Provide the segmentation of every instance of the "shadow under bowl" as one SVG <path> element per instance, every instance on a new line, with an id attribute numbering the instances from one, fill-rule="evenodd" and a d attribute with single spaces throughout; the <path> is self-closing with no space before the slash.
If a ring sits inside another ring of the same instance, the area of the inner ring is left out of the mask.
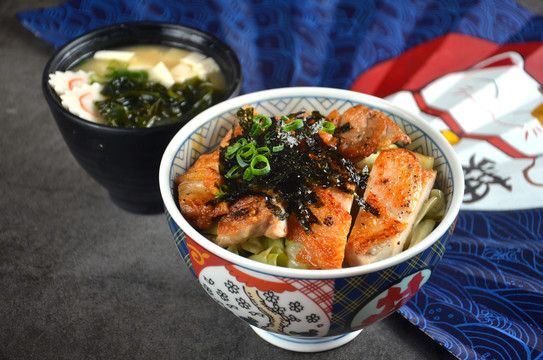
<path id="1" fill-rule="evenodd" d="M 97 50 L 110 49 L 134 45 L 164 45 L 202 53 L 213 58 L 219 66 L 226 85 L 222 101 L 238 95 L 241 89 L 242 79 L 240 63 L 235 53 L 230 47 L 214 36 L 194 28 L 174 24 L 155 22 L 135 22 L 114 25 L 89 32 L 71 41 L 55 52 L 44 69 L 42 79 L 42 90 L 64 140 L 72 154 L 85 171 L 107 190 L 112 200 L 120 207 L 130 212 L 146 214 L 159 213 L 164 210 L 158 183 L 158 174 L 160 161 L 166 147 L 172 138 L 186 122 L 149 128 L 118 128 L 87 121 L 71 113 L 61 105 L 59 97 L 48 83 L 50 74 L 72 69 L 85 59 L 90 58 Z"/>

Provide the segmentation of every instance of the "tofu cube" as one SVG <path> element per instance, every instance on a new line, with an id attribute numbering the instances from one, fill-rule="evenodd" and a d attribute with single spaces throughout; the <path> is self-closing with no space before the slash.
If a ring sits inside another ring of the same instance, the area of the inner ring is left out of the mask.
<path id="1" fill-rule="evenodd" d="M 187 64 L 183 62 L 180 62 L 180 63 L 173 68 L 172 67 L 171 73 L 173 77 L 177 83 L 182 83 L 187 80 L 195 76 L 197 76 L 197 74 L 190 65 Z"/>
<path id="2" fill-rule="evenodd" d="M 100 50 L 95 52 L 94 57 L 95 59 L 106 60 L 116 60 L 120 61 L 127 62 L 133 57 L 135 53 L 133 52 L 128 51 L 108 50 Z"/>
<path id="3" fill-rule="evenodd" d="M 219 67 L 213 58 L 207 57 L 197 64 L 193 66 L 194 71 L 201 77 L 203 78 L 207 77 L 211 77 L 212 75 L 217 73 L 220 71 Z"/>
<path id="4" fill-rule="evenodd" d="M 181 59 L 181 62 L 185 63 L 193 67 L 208 57 L 200 53 L 194 52 L 191 53 Z"/>
<path id="5" fill-rule="evenodd" d="M 159 62 L 159 63 L 149 70 L 149 80 L 157 82 L 165 86 L 165 87 L 169 87 L 173 85 L 175 81 L 174 80 L 170 72 L 164 64 L 163 62 Z"/>

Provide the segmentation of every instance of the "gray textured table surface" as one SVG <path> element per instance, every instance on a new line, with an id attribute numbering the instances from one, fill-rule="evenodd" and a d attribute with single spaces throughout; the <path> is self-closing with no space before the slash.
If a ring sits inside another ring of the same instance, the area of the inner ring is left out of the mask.
<path id="1" fill-rule="evenodd" d="M 163 215 L 141 216 L 122 211 L 110 201 L 105 191 L 84 172 L 68 151 L 42 96 L 40 85 L 42 71 L 54 48 L 37 38 L 14 18 L 15 12 L 57 5 L 61 1 L 1 0 L 0 5 L 0 108 L 2 112 L 0 138 L 0 212 L 0 359 L 130 359 L 134 358 L 151 359 L 189 358 L 200 359 L 325 359 L 447 359 L 453 357 L 413 325 L 396 314 L 366 329 L 352 342 L 331 352 L 308 354 L 293 353 L 273 347 L 256 336 L 250 328 L 216 305 L 203 291 L 180 259 Z M 543 14 L 543 0 L 529 0 L 520 3 Z"/>

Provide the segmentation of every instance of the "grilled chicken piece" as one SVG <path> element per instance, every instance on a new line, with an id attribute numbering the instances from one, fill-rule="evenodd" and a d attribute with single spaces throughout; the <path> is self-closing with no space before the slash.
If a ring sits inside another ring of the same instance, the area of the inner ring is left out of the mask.
<path id="1" fill-rule="evenodd" d="M 219 150 L 209 154 L 201 155 L 192 167 L 184 174 L 177 177 L 176 182 L 178 185 L 178 197 L 180 209 L 185 218 L 194 226 L 200 229 L 206 229 L 213 225 L 213 221 L 215 217 L 228 213 L 228 208 L 226 203 L 220 203 L 215 206 L 207 204 L 210 201 L 215 199 L 218 192 L 217 185 L 221 184 L 222 179 L 219 170 Z"/>
<path id="2" fill-rule="evenodd" d="M 200 229 L 206 229 L 213 225 L 214 219 L 228 212 L 228 207 L 226 203 L 220 203 L 215 206 L 206 204 L 210 201 L 215 199 L 218 192 L 217 186 L 223 183 L 219 170 L 219 149 L 214 152 L 209 154 L 201 155 L 192 167 L 184 175 L 179 175 L 176 179 L 180 209 L 182 213 L 192 225 Z M 220 146 L 223 147 L 227 146 L 232 136 L 232 130 L 230 130 L 221 141 Z M 238 126 L 235 130 L 237 135 L 242 129 Z"/>
<path id="3" fill-rule="evenodd" d="M 287 236 L 287 223 L 286 219 L 282 220 L 276 216 L 268 206 L 264 198 L 256 196 L 249 196 L 236 201 L 229 209 L 229 213 L 220 218 L 218 224 L 216 242 L 219 246 L 225 247 L 240 243 L 251 238 L 258 237 L 263 235 L 275 239 Z M 280 206 L 281 209 L 284 213 L 284 209 Z"/>
<path id="4" fill-rule="evenodd" d="M 343 263 L 345 246 L 351 224 L 352 218 L 349 211 L 352 203 L 352 196 L 334 188 L 325 188 L 315 187 L 311 190 L 315 192 L 322 204 L 322 206 L 309 205 L 309 208 L 317 218 L 321 224 L 312 224 L 310 234 L 306 233 L 295 215 L 290 215 L 288 219 L 288 231 L 287 240 L 296 241 L 304 245 L 298 254 L 296 260 L 316 269 L 332 269 L 341 268 Z M 346 198 L 350 196 L 350 201 Z"/>
<path id="5" fill-rule="evenodd" d="M 177 177 L 179 203 L 181 212 L 193 226 L 204 230 L 210 228 L 219 217 L 216 240 L 217 244 L 224 247 L 242 242 L 250 238 L 264 235 L 271 238 L 278 238 L 286 236 L 287 230 L 287 220 L 281 220 L 273 214 L 262 197 L 250 196 L 240 199 L 230 206 L 225 202 L 221 202 L 215 205 L 208 204 L 208 202 L 215 199 L 218 192 L 218 186 L 224 182 L 219 170 L 219 149 L 210 154 L 201 155 L 192 167 L 184 174 Z M 226 147 L 233 134 L 230 130 L 221 142 L 220 147 Z M 242 130 L 239 126 L 234 130 L 236 135 Z M 281 206 L 277 204 L 284 211 Z"/>
<path id="6" fill-rule="evenodd" d="M 352 208 L 354 195 L 350 194 L 342 191 L 336 188 L 332 188 L 331 193 L 334 198 L 338 203 L 340 207 L 350 213 Z M 355 187 L 353 184 L 349 184 L 348 187 L 349 189 L 354 191 Z"/>
<path id="7" fill-rule="evenodd" d="M 423 204 L 427 199 L 434 184 L 436 176 L 436 171 L 423 169 L 414 153 L 405 149 L 397 148 L 382 151 L 376 160 L 370 173 L 364 197 L 365 201 L 379 212 L 379 216 L 374 215 L 367 211 L 360 209 L 347 243 L 345 256 L 349 266 L 355 266 L 367 264 L 386 258 L 401 252 L 415 220 Z"/>
<path id="8" fill-rule="evenodd" d="M 327 120 L 333 123 L 337 128 L 346 127 L 350 127 L 349 130 L 339 133 L 341 139 L 339 150 L 342 155 L 355 163 L 372 154 L 379 150 L 399 141 L 409 143 L 410 139 L 396 124 L 381 112 L 367 107 L 363 105 L 357 105 L 348 109 L 342 114 L 335 110 L 328 115 Z"/>

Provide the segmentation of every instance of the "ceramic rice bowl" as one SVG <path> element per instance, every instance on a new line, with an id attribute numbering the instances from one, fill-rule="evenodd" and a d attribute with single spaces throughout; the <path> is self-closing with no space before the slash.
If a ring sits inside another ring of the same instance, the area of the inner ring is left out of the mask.
<path id="1" fill-rule="evenodd" d="M 214 106 L 194 118 L 175 136 L 165 151 L 160 167 L 159 182 L 168 221 L 176 245 L 183 260 L 206 292 L 220 305 L 250 325 L 260 337 L 275 345 L 289 350 L 309 352 L 328 350 L 344 344 L 356 337 L 363 328 L 389 315 L 405 304 L 429 279 L 435 267 L 443 256 L 448 240 L 451 236 L 462 200 L 464 184 L 462 168 L 452 148 L 442 135 L 421 119 L 381 99 L 347 90 L 302 87 L 267 90 L 237 97 Z M 236 118 L 236 110 L 246 104 L 255 107 L 257 112 L 269 116 L 283 115 L 303 110 L 317 110 L 325 115 L 335 109 L 342 112 L 358 103 L 382 111 L 401 127 L 412 139 L 409 149 L 435 157 L 435 168 L 438 172 L 436 184 L 446 195 L 447 210 L 444 218 L 428 237 L 413 247 L 395 256 L 369 265 L 333 270 L 305 270 L 277 267 L 253 261 L 234 254 L 216 245 L 197 232 L 183 217 L 176 203 L 174 184 L 176 177 L 186 171 L 200 154 L 211 152 L 230 129 Z"/>

